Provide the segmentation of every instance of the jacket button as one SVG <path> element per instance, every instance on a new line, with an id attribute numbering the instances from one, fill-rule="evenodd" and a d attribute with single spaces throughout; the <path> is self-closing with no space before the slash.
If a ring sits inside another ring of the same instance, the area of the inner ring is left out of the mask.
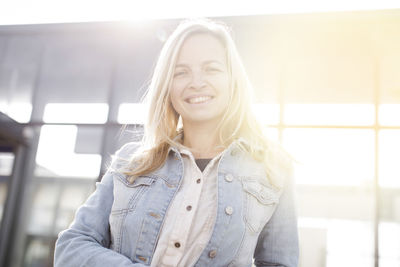
<path id="1" fill-rule="evenodd" d="M 215 250 L 211 250 L 208 255 L 209 255 L 210 258 L 215 258 L 217 253 L 217 251 Z"/>
<path id="2" fill-rule="evenodd" d="M 225 209 L 225 213 L 228 215 L 231 215 L 233 212 L 233 208 L 231 206 L 227 206 Z"/>
<path id="3" fill-rule="evenodd" d="M 232 156 L 236 156 L 238 154 L 238 150 L 236 149 L 232 149 L 230 153 Z"/>
<path id="4" fill-rule="evenodd" d="M 231 174 L 226 174 L 225 176 L 225 180 L 228 182 L 232 182 L 233 180 L 233 175 Z"/>
<path id="5" fill-rule="evenodd" d="M 176 248 L 178 248 L 182 245 L 178 242 L 177 242 L 174 244 Z"/>

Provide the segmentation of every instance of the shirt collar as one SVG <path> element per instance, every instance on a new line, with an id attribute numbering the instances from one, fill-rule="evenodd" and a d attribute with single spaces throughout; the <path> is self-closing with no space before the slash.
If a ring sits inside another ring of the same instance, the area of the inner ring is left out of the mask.
<path id="1" fill-rule="evenodd" d="M 250 149 L 250 142 L 244 137 L 239 137 L 230 144 L 227 148 L 231 147 L 229 146 L 240 147 L 241 144 L 241 146 L 248 150 Z M 186 149 L 172 146 L 170 146 L 168 152 L 168 153 L 172 150 L 176 153 L 183 153 L 188 152 Z M 173 138 L 173 141 L 177 142 L 181 144 L 182 144 L 182 140 L 183 132 L 180 132 L 178 135 Z M 258 146 L 257 145 L 256 150 L 260 150 L 264 149 L 260 146 Z"/>

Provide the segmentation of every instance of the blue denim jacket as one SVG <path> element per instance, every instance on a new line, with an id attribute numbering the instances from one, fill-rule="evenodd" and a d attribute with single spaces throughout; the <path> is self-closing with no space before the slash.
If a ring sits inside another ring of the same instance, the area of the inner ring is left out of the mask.
<path id="1" fill-rule="evenodd" d="M 176 148 L 170 148 L 166 162 L 161 168 L 147 175 L 138 177 L 133 184 L 129 184 L 124 175 L 116 171 L 123 162 L 117 158 L 128 158 L 139 145 L 135 143 L 127 143 L 117 153 L 111 167 L 103 177 L 101 182 L 96 184 L 96 190 L 77 211 L 74 221 L 69 228 L 60 233 L 55 247 L 55 266 L 138 266 L 150 266 L 167 210 L 181 184 L 183 173 L 183 161 L 180 154 Z M 253 159 L 234 142 L 223 153 L 218 166 L 217 210 L 216 219 L 211 238 L 195 265 L 199 267 L 210 266 L 251 266 L 253 259 L 256 266 L 279 266 L 296 267 L 298 263 L 298 238 L 296 212 L 294 202 L 292 177 L 286 177 L 285 188 L 276 191 L 265 177 L 265 173 L 261 164 Z"/>

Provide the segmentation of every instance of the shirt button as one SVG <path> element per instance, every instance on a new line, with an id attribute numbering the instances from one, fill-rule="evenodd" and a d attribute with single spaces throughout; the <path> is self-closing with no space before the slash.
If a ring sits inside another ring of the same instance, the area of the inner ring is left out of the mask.
<path id="1" fill-rule="evenodd" d="M 197 185 L 198 184 L 202 181 L 201 180 L 200 178 L 196 180 Z"/>
<path id="2" fill-rule="evenodd" d="M 225 213 L 228 215 L 231 215 L 233 212 L 233 208 L 231 206 L 227 206 L 225 209 Z"/>
<path id="3" fill-rule="evenodd" d="M 191 204 L 190 206 L 189 204 L 186 208 L 187 211 L 190 211 L 192 208 Z"/>
<path id="4" fill-rule="evenodd" d="M 217 251 L 215 250 L 211 250 L 209 253 L 209 257 L 211 258 L 215 258 L 217 253 Z"/>
<path id="5" fill-rule="evenodd" d="M 231 174 L 226 174 L 225 176 L 225 180 L 228 182 L 232 182 L 233 180 L 233 175 Z"/>
<path id="6" fill-rule="evenodd" d="M 178 248 L 182 245 L 178 242 L 174 242 L 176 243 L 174 244 L 176 248 Z"/>

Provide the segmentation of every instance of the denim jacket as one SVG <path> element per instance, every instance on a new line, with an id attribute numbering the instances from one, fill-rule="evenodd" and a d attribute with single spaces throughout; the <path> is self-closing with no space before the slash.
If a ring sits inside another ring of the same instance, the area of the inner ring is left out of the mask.
<path id="1" fill-rule="evenodd" d="M 127 182 L 127 177 L 116 171 L 124 163 L 118 158 L 128 158 L 138 147 L 138 143 L 127 143 L 116 154 L 116 158 L 100 182 L 96 184 L 96 190 L 77 211 L 73 222 L 70 227 L 59 234 L 55 250 L 55 266 L 105 266 L 109 267 L 126 266 L 150 266 L 167 210 L 181 184 L 183 173 L 183 161 L 177 148 L 171 147 L 165 164 L 156 171 L 139 177 L 131 184 Z M 217 210 L 216 219 L 210 240 L 195 264 L 196 267 L 215 266 L 251 266 L 253 261 L 256 266 L 279 266 L 296 267 L 298 263 L 298 238 L 296 212 L 294 202 L 292 177 L 283 177 L 286 181 L 285 186 L 279 190 L 274 189 L 265 177 L 265 172 L 262 165 L 241 149 L 234 142 L 223 153 L 218 166 Z"/>

